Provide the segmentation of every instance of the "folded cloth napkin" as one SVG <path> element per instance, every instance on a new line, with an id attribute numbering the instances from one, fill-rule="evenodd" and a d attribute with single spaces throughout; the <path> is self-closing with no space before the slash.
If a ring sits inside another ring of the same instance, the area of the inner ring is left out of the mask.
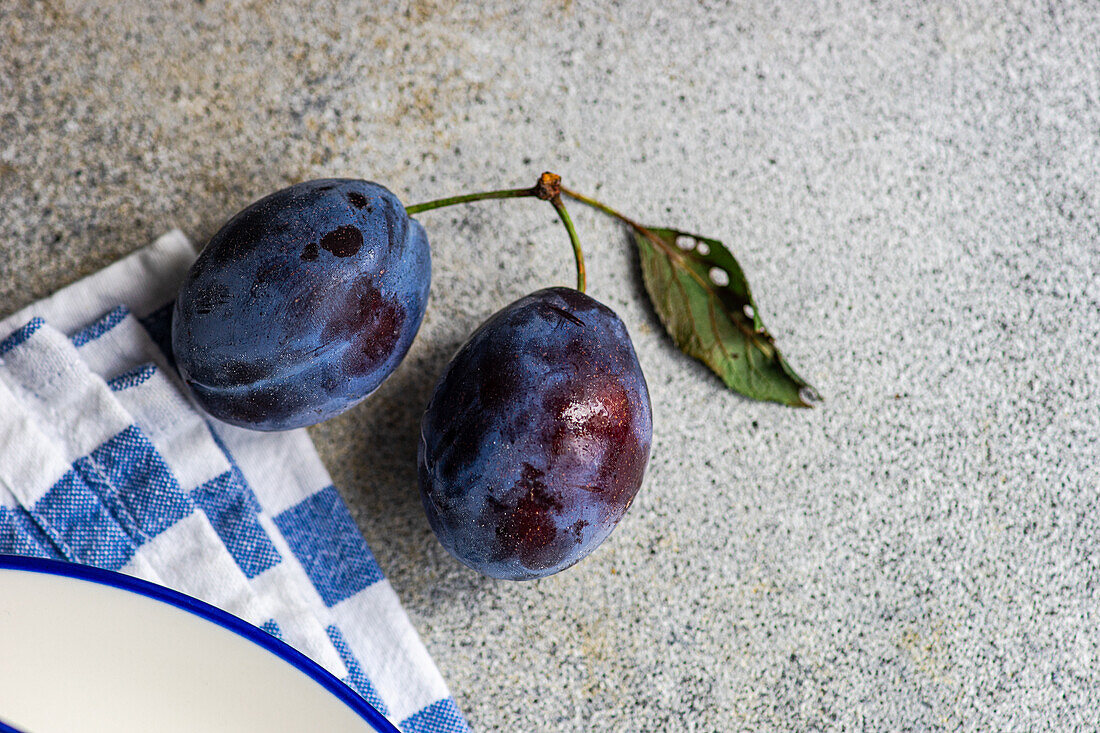
<path id="1" fill-rule="evenodd" d="M 0 321 L 0 552 L 62 559 L 128 573 L 207 601 L 281 638 L 341 678 L 406 733 L 449 733 L 469 730 L 442 680 L 303 430 L 258 434 L 209 419 L 194 405 L 171 364 L 167 345 L 172 296 L 196 253 L 182 233 L 174 230 L 144 249 Z"/>

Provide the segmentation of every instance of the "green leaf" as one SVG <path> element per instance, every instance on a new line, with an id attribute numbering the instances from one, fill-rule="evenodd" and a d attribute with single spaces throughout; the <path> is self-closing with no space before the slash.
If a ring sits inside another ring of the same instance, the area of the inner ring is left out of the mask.
<path id="1" fill-rule="evenodd" d="M 661 321 L 678 346 L 686 353 L 701 360 L 717 373 L 728 387 L 750 398 L 806 408 L 819 396 L 785 361 L 764 326 L 741 267 L 726 247 L 719 241 L 672 229 L 632 227 L 633 238 L 639 250 L 643 277 L 650 298 Z"/>

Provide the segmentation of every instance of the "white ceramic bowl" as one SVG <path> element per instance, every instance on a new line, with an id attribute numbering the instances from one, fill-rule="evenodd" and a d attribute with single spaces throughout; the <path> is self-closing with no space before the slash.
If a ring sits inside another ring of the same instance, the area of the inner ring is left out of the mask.
<path id="1" fill-rule="evenodd" d="M 92 733 L 103 732 L 214 733 L 221 731 L 266 733 L 316 731 L 329 733 L 396 732 L 395 728 L 348 687 L 307 658 L 265 632 L 200 601 L 128 576 L 69 563 L 0 555 L 0 730 L 21 730 L 30 733 Z"/>

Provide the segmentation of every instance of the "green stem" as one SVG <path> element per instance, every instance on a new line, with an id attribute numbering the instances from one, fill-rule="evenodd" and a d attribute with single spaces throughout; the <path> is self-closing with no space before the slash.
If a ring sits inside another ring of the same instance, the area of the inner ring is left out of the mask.
<path id="1" fill-rule="evenodd" d="M 426 211 L 458 204 L 476 202 L 482 200 L 533 197 L 537 195 L 536 188 L 527 188 L 523 189 L 511 189 L 469 194 L 439 199 L 406 207 L 406 212 L 410 216 Z"/>
<path id="2" fill-rule="evenodd" d="M 534 187 L 522 189 L 510 189 L 461 195 L 431 201 L 406 207 L 406 213 L 410 216 L 429 210 L 460 204 L 492 199 L 500 199 L 534 197 L 548 201 L 553 205 L 566 228 L 572 245 L 577 273 L 577 290 L 584 292 L 586 284 L 586 275 L 583 254 L 577 233 L 569 215 L 560 197 L 560 176 L 549 172 L 544 172 Z M 570 194 L 579 200 L 584 200 L 574 194 Z"/>
<path id="3" fill-rule="evenodd" d="M 577 277 L 577 290 L 583 293 L 586 287 L 586 274 L 582 249 L 579 239 L 569 215 L 559 195 L 555 195 L 550 200 L 566 228 L 571 240 L 576 265 Z"/>
<path id="4" fill-rule="evenodd" d="M 641 231 L 646 230 L 643 226 L 603 203 L 574 191 L 561 186 L 561 193 L 617 219 L 635 229 Z"/>

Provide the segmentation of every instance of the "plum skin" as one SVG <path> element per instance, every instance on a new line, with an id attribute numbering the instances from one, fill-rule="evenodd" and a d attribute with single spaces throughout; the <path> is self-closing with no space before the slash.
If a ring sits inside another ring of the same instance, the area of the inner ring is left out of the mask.
<path id="1" fill-rule="evenodd" d="M 588 555 L 607 537 L 629 507 L 640 487 L 652 441 L 652 412 L 647 386 L 626 328 L 615 313 L 587 295 L 568 288 L 547 288 L 520 299 L 488 319 L 459 351 L 440 378 L 422 421 L 418 460 L 418 476 L 422 500 L 430 525 L 444 547 L 465 564 L 491 577 L 520 580 L 545 577 L 569 567 Z"/>
<path id="2" fill-rule="evenodd" d="M 285 430 L 315 424 L 347 410 L 373 392 L 398 365 L 410 347 L 423 318 L 430 287 L 431 266 L 428 241 L 421 225 L 408 217 L 398 198 L 380 184 L 354 179 L 323 179 L 300 183 L 271 194 L 242 210 L 214 235 L 191 268 L 180 289 L 173 312 L 172 347 L 178 369 L 203 409 L 227 423 L 260 430 Z"/>

